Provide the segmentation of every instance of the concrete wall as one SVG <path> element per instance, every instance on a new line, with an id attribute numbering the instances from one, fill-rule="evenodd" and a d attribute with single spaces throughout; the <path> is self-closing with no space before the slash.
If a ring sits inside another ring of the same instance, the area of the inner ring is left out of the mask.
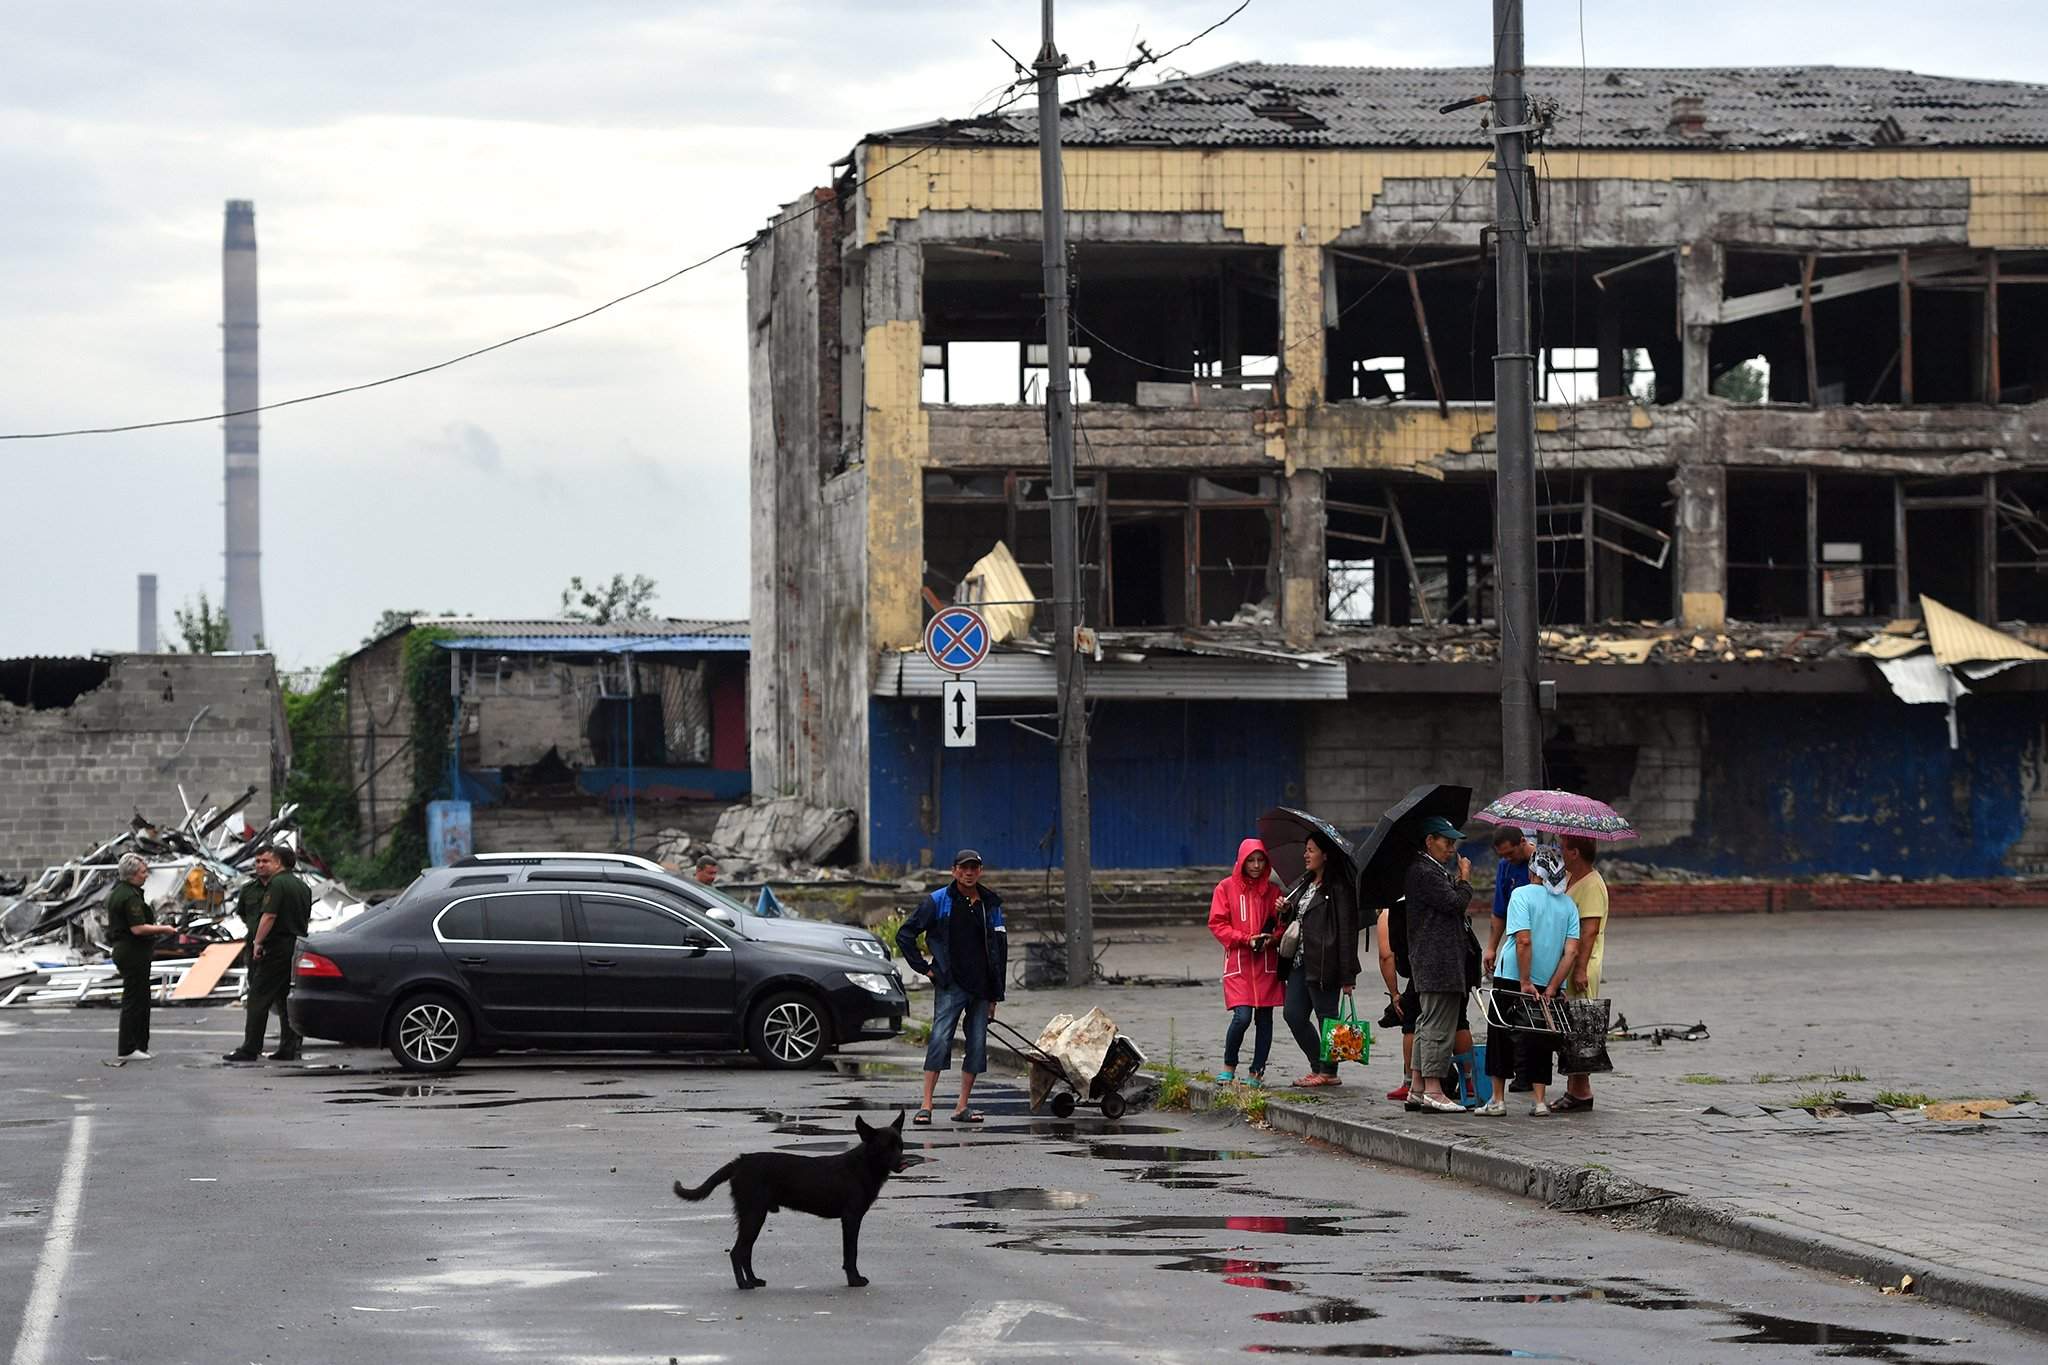
<path id="1" fill-rule="evenodd" d="M 352 657 L 348 666 L 347 707 L 351 777 L 359 808 L 359 852 L 374 853 L 382 848 L 399 822 L 412 781 L 410 743 L 412 712 L 403 685 L 402 654 L 406 633 L 400 631 Z"/>
<path id="2" fill-rule="evenodd" d="M 752 783 L 756 795 L 794 795 L 821 804 L 864 809 L 866 786 L 866 697 L 869 683 L 868 538 L 877 500 L 870 498 L 870 463 L 858 461 L 835 473 L 841 452 L 823 450 L 825 426 L 839 427 L 838 396 L 847 371 L 833 365 L 834 384 L 824 385 L 823 321 L 840 330 L 852 325 L 845 310 L 820 321 L 820 254 L 836 219 L 812 213 L 761 239 L 749 254 L 752 556 L 750 714 Z M 889 312 L 888 300 L 906 291 L 916 300 L 915 279 L 897 281 L 879 260 L 862 271 L 868 297 L 861 302 L 862 317 Z M 889 451 L 897 437 L 868 425 L 856 432 L 861 452 Z M 872 345 L 858 367 L 870 388 L 887 376 Z M 917 499 L 899 490 L 885 502 L 887 516 L 902 520 Z M 914 343 L 908 353 L 913 408 L 918 353 Z M 790 207 L 793 214 L 811 206 L 808 199 Z"/>
<path id="3" fill-rule="evenodd" d="M 230 656 L 114 655 L 107 681 L 63 708 L 33 709 L 0 702 L 0 868 L 27 875 L 89 850 L 122 831 L 136 813 L 168 824 L 184 818 L 179 786 L 194 803 L 225 804 L 253 782 L 258 791 L 244 812 L 258 826 L 268 819 L 290 750 L 273 658 L 251 654 Z"/>

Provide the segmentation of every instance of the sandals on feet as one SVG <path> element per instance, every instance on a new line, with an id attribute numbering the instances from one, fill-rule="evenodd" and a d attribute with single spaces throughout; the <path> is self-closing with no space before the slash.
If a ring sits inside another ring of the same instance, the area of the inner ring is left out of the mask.
<path id="1" fill-rule="evenodd" d="M 1568 1094 L 1549 1103 L 1548 1107 L 1551 1113 L 1569 1113 L 1590 1110 L 1595 1106 L 1592 1097 L 1581 1097 Z"/>
<path id="2" fill-rule="evenodd" d="M 984 1116 L 979 1110 L 957 1110 L 950 1114 L 951 1121 L 973 1125 L 981 1125 L 984 1121 Z"/>
<path id="3" fill-rule="evenodd" d="M 915 1111 L 911 1121 L 914 1126 L 930 1126 L 933 1115 L 930 1109 L 922 1108 Z"/>

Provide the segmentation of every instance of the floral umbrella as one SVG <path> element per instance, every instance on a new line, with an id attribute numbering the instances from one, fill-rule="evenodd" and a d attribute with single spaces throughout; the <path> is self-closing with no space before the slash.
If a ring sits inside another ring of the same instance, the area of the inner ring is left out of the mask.
<path id="1" fill-rule="evenodd" d="M 1637 833 L 1628 821 L 1604 802 L 1564 791 L 1530 789 L 1512 792 L 1494 800 L 1479 813 L 1479 818 L 1563 836 L 1576 836 L 1603 842 L 1637 838 Z"/>

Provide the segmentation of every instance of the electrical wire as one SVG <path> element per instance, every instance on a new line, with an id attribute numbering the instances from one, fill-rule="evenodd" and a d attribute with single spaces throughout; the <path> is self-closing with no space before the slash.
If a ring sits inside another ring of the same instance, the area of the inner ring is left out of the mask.
<path id="1" fill-rule="evenodd" d="M 216 422 L 356 393 L 433 373 L 578 323 L 664 286 L 746 248 L 768 232 L 775 232 L 823 210 L 824 200 L 772 224 L 764 232 L 730 244 L 645 285 L 569 317 L 439 361 L 376 379 L 244 408 L 187 417 L 105 426 L 34 432 L 0 433 L 0 441 L 24 441 L 113 434 Z M 943 134 L 956 126 L 998 117 L 1019 101 L 1037 78 L 1005 50 L 1020 75 L 977 100 L 977 106 L 998 91 L 1011 96 L 991 110 L 940 123 L 942 135 L 877 170 L 873 175 L 849 181 L 848 189 L 861 187 L 948 143 Z M 1222 28 L 1249 7 L 1251 0 L 1244 0 L 1221 18 L 1163 53 L 1154 54 L 1140 46 L 1140 55 L 1118 67 L 1117 85 L 1141 67 L 1162 61 Z"/>
<path id="2" fill-rule="evenodd" d="M 797 223 L 821 211 L 828 201 L 817 201 L 749 238 L 729 244 L 654 281 L 574 315 L 444 360 L 372 380 L 249 407 L 189 417 L 106 426 L 36 432 L 0 433 L 0 441 L 41 440 L 93 435 L 106 435 L 215 422 L 280 409 L 372 389 L 433 373 L 572 325 L 651 292 L 747 248 L 763 236 Z M 943 134 L 956 126 L 996 117 L 1023 98 L 1019 92 L 986 113 L 971 114 L 964 119 L 941 121 L 941 135 L 876 170 L 872 175 L 852 180 L 847 188 L 860 188 L 949 143 Z"/>

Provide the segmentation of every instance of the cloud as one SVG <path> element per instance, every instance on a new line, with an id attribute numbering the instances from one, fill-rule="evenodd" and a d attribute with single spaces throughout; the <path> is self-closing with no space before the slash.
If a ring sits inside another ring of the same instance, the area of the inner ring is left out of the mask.
<path id="1" fill-rule="evenodd" d="M 503 461 L 498 442 L 487 430 L 473 423 L 456 421 L 443 428 L 443 448 L 451 451 L 463 462 L 483 474 L 494 475 L 501 471 Z"/>

